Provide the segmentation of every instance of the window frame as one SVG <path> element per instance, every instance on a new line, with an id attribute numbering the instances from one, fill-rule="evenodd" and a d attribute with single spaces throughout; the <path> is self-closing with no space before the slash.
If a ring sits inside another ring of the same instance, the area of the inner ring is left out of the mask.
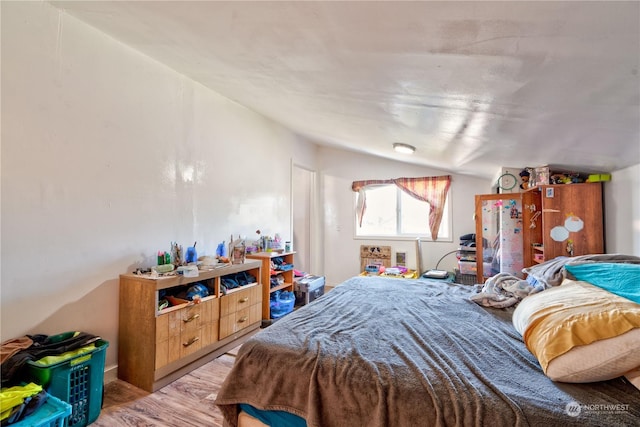
<path id="1" fill-rule="evenodd" d="M 359 240 L 394 240 L 398 241 L 413 240 L 419 239 L 424 242 L 453 242 L 453 225 L 451 195 L 452 189 L 448 190 L 444 208 L 443 215 L 438 234 L 438 238 L 434 240 L 429 229 L 428 223 L 425 222 L 425 232 L 415 234 L 399 233 L 402 223 L 401 201 L 403 190 L 394 184 L 384 184 L 386 186 L 392 186 L 396 188 L 396 233 L 392 235 L 381 235 L 377 234 L 365 235 L 358 235 L 358 228 L 359 230 L 357 211 L 357 204 L 358 194 L 354 192 L 353 201 L 353 221 L 354 227 L 353 238 Z M 428 204 L 427 202 L 419 201 L 419 202 Z M 413 197 L 408 194 L 404 193 L 409 197 Z M 368 212 L 371 207 L 367 207 Z M 446 233 L 446 237 L 442 236 Z"/>

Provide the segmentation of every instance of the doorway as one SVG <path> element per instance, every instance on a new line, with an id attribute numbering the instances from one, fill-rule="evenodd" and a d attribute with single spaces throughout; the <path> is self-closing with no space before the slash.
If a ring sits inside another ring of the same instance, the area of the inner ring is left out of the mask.
<path id="1" fill-rule="evenodd" d="M 292 169 L 292 222 L 293 250 L 297 252 L 294 257 L 295 268 L 300 271 L 311 274 L 316 266 L 312 264 L 312 246 L 314 223 L 315 218 L 314 214 L 315 186 L 316 172 L 299 165 L 293 164 Z"/>

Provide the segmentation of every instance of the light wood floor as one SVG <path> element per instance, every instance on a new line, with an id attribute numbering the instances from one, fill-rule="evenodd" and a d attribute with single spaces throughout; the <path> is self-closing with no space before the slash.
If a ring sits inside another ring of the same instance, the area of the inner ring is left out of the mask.
<path id="1" fill-rule="evenodd" d="M 214 402 L 221 385 L 233 366 L 238 347 L 184 376 L 154 393 L 149 393 L 121 380 L 116 380 L 105 385 L 105 396 L 102 410 L 99 417 L 91 426 L 95 427 L 132 426 L 140 427 L 153 426 L 207 426 L 222 427 L 223 423 L 221 413 Z"/>

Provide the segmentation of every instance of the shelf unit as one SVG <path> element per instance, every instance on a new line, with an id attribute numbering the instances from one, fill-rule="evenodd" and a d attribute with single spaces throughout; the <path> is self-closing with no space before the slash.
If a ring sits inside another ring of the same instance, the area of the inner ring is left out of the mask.
<path id="1" fill-rule="evenodd" d="M 170 276 L 152 277 L 148 275 L 124 274 L 120 276 L 118 358 L 118 377 L 146 391 L 153 392 L 183 375 L 237 346 L 247 338 L 248 334 L 260 327 L 262 300 L 262 262 L 248 261 L 242 264 L 228 265 L 207 271 L 200 271 L 198 277 Z M 164 290 L 184 291 L 196 283 L 204 283 L 213 293 L 196 303 L 186 300 L 179 304 L 159 310 L 159 293 Z M 256 278 L 256 282 L 230 290 L 223 294 L 221 288 L 221 278 L 246 271 Z"/>
<path id="2" fill-rule="evenodd" d="M 534 256 L 530 259 L 533 264 L 537 264 L 541 263 L 545 261 L 544 256 L 544 247 L 541 245 L 532 245 L 533 255 Z"/>
<path id="3" fill-rule="evenodd" d="M 293 269 L 286 271 L 279 271 L 278 273 L 282 274 L 284 278 L 284 283 L 274 287 L 270 287 L 271 271 L 271 262 L 273 258 L 279 257 L 283 258 L 284 262 L 287 264 L 293 265 L 295 251 L 289 252 L 259 252 L 246 255 L 246 258 L 260 260 L 262 263 L 261 273 L 262 291 L 262 317 L 263 323 L 270 323 L 272 319 L 270 315 L 270 294 L 278 290 L 294 291 L 294 274 Z"/>

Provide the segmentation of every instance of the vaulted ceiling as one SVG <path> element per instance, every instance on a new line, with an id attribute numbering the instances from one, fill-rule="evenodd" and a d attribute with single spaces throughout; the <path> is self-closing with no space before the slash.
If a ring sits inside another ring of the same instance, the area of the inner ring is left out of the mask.
<path id="1" fill-rule="evenodd" d="M 520 167 L 550 164 L 574 170 L 611 171 L 640 163 L 640 2 L 549 2 L 527 1 L 494 2 L 302 1 L 287 2 L 199 1 L 51 1 L 58 8 L 148 56 L 316 142 L 456 172 L 492 177 L 500 166 Z M 393 142 L 408 143 L 418 148 L 413 156 L 401 156 L 391 150 Z"/>

